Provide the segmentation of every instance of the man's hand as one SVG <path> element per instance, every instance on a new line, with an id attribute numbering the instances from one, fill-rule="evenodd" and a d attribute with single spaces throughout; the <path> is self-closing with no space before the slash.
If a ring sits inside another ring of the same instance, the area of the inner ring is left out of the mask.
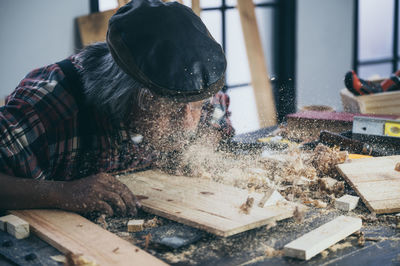
<path id="1" fill-rule="evenodd" d="M 137 215 L 137 209 L 141 207 L 141 206 L 138 200 L 128 188 L 114 177 L 108 174 L 102 173 L 96 175 L 73 181 L 65 182 L 59 199 L 58 207 L 65 210 L 81 213 L 99 212 L 110 216 L 117 215 L 123 216 L 126 215 Z"/>

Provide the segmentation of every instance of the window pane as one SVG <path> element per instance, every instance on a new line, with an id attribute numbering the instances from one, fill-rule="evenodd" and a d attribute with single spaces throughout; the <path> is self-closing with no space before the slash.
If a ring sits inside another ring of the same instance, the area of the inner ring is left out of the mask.
<path id="1" fill-rule="evenodd" d="M 260 34 L 261 38 L 264 55 L 266 58 L 267 68 L 269 76 L 274 76 L 275 70 L 273 63 L 273 42 L 274 38 L 273 33 L 273 27 L 274 23 L 273 20 L 273 15 L 274 9 L 266 8 L 256 8 L 256 15 Z"/>
<path id="2" fill-rule="evenodd" d="M 364 60 L 389 57 L 392 57 L 393 29 L 393 20 L 394 0 L 382 0 L 378 1 L 374 0 L 363 0 L 359 2 L 359 52 L 360 60 Z"/>
<path id="3" fill-rule="evenodd" d="M 117 0 L 99 0 L 99 11 L 103 11 L 113 9 L 118 7 L 118 3 Z"/>
<path id="4" fill-rule="evenodd" d="M 215 40 L 220 44 L 222 44 L 222 16 L 220 11 L 205 11 L 200 14 L 202 20 Z"/>
<path id="5" fill-rule="evenodd" d="M 220 7 L 221 5 L 221 0 L 200 0 L 200 4 L 201 8 L 207 8 L 216 7 Z"/>
<path id="6" fill-rule="evenodd" d="M 248 62 L 240 20 L 239 14 L 237 9 L 231 9 L 226 11 L 226 53 L 228 65 L 227 68 L 227 84 L 232 85 L 245 83 L 249 83 L 251 80 Z"/>
<path id="7" fill-rule="evenodd" d="M 251 86 L 247 86 L 245 87 L 240 87 L 231 89 L 227 92 L 230 97 L 230 108 L 229 108 L 232 113 L 231 118 L 232 124 L 236 131 L 236 134 L 244 133 L 256 130 L 260 128 L 258 120 L 256 105 L 253 90 Z"/>
<path id="8" fill-rule="evenodd" d="M 359 70 L 358 73 L 359 77 L 363 79 L 379 78 L 384 78 L 389 77 L 392 73 L 392 64 L 390 63 L 386 63 L 382 64 L 377 64 L 371 65 L 359 66 Z"/>

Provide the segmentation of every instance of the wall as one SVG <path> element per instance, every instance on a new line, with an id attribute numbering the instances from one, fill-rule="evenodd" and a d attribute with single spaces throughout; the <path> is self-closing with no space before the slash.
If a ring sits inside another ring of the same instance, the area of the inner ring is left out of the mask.
<path id="1" fill-rule="evenodd" d="M 39 67 L 61 60 L 74 53 L 76 47 L 78 42 L 75 22 L 75 18 L 89 13 L 89 1 L 84 0 L 0 0 L 0 41 L 1 45 L 0 54 L 0 97 L 2 98 L 10 93 L 24 76 L 33 69 Z"/>
<path id="2" fill-rule="evenodd" d="M 297 99 L 298 107 L 313 104 L 320 104 L 332 106 L 337 110 L 341 110 L 341 104 L 339 92 L 344 86 L 343 78 L 346 72 L 351 69 L 352 65 L 353 29 L 353 1 L 347 0 L 297 0 L 297 7 L 297 82 L 296 86 L 297 90 Z"/>

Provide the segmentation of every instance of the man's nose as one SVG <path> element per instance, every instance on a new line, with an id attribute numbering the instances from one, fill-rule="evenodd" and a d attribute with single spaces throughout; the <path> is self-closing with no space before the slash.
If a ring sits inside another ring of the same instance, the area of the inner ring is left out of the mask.
<path id="1" fill-rule="evenodd" d="M 190 130 L 194 130 L 197 128 L 200 118 L 201 114 L 201 110 L 191 108 L 189 104 L 187 104 L 184 108 L 184 118 L 183 125 L 184 123 L 184 128 Z"/>

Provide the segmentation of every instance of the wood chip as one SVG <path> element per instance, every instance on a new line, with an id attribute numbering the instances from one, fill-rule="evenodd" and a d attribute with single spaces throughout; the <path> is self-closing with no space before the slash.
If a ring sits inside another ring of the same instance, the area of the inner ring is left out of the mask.
<path id="1" fill-rule="evenodd" d="M 248 197 L 245 203 L 243 203 L 240 207 L 240 211 L 245 214 L 249 214 L 251 209 L 253 206 L 254 202 L 254 198 L 250 197 Z"/>

